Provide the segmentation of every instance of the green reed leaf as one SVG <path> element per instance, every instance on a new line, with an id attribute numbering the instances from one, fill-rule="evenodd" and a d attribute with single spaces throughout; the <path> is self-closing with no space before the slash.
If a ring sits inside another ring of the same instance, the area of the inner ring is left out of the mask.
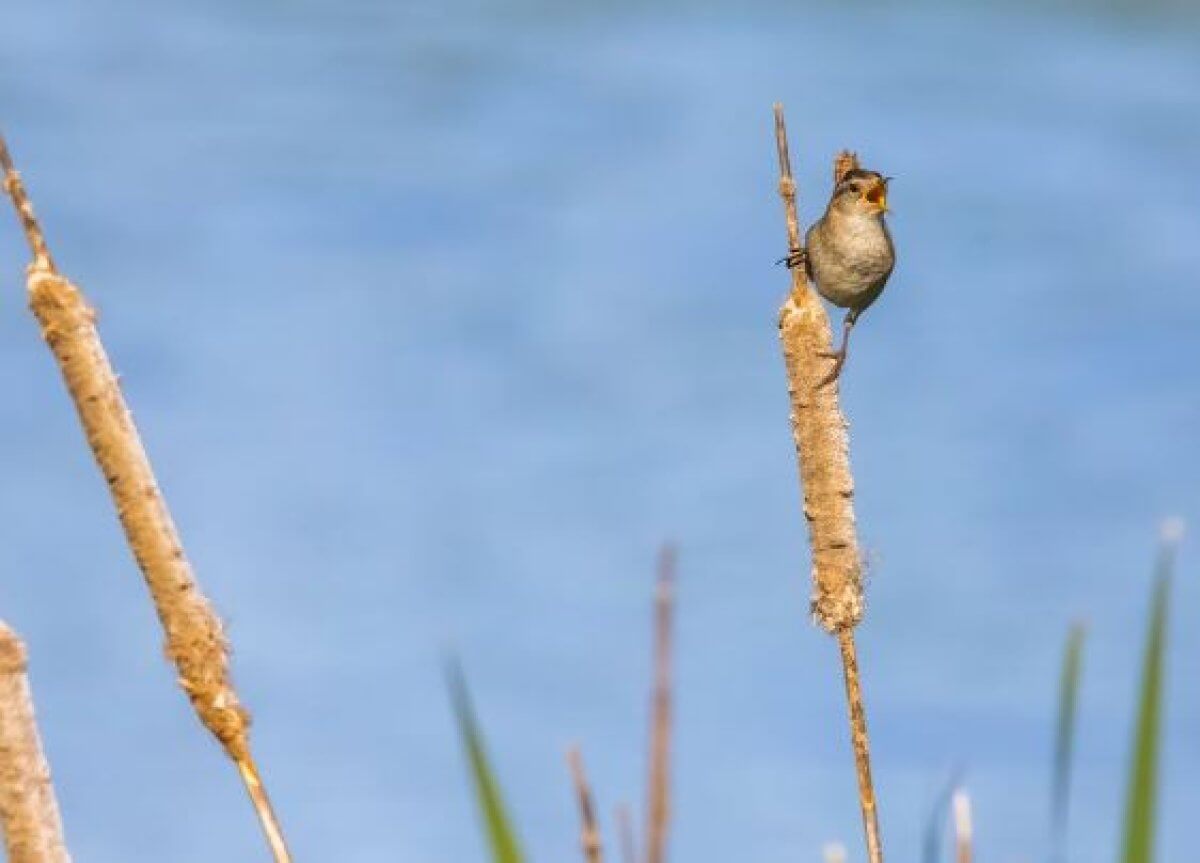
<path id="1" fill-rule="evenodd" d="M 1143 662 L 1139 701 L 1130 768 L 1127 786 L 1122 857 L 1123 863 L 1153 863 L 1158 781 L 1158 769 L 1161 740 L 1164 664 L 1170 584 L 1174 561 L 1175 541 L 1169 536 L 1164 541 L 1160 554 L 1155 581 Z"/>
<path id="2" fill-rule="evenodd" d="M 482 818 L 493 863 L 523 863 L 524 856 L 505 806 L 498 781 L 487 757 L 482 735 L 476 720 L 463 674 L 457 664 L 450 664 L 447 675 L 452 704 L 469 764 L 476 801 Z"/>
<path id="3" fill-rule="evenodd" d="M 1059 683 L 1058 706 L 1052 780 L 1051 815 L 1051 827 L 1053 859 L 1061 863 L 1066 860 L 1066 846 L 1072 763 L 1079 691 L 1086 629 L 1082 623 L 1076 623 L 1070 628 L 1064 652 Z"/>

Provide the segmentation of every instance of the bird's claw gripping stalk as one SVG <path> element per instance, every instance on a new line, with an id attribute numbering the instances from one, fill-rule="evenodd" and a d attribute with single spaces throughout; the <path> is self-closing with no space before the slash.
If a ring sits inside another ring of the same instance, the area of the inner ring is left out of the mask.
<path id="1" fill-rule="evenodd" d="M 793 269 L 805 263 L 806 259 L 806 250 L 802 248 L 798 248 L 792 247 L 786 256 L 782 257 L 775 262 L 776 265 L 782 264 L 786 264 L 789 269 Z"/>

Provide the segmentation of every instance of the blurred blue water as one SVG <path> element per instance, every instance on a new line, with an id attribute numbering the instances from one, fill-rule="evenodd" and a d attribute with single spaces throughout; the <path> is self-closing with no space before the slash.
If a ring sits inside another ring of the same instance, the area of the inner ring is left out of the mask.
<path id="1" fill-rule="evenodd" d="M 377 3 L 74 3 L 7 9 L 0 115 L 64 267 L 88 290 L 201 578 L 230 622 L 238 678 L 257 719 L 257 749 L 300 860 L 468 861 L 483 857 L 438 669 L 447 647 L 463 655 L 499 767 L 535 860 L 572 859 L 577 829 L 562 752 L 581 739 L 603 808 L 641 799 L 653 549 L 668 535 L 682 545 L 675 860 L 811 860 L 830 837 L 857 847 L 858 823 L 834 647 L 805 621 L 807 556 L 773 319 L 788 278 L 770 265 L 783 248 L 769 104 L 787 103 L 805 216 L 819 213 L 833 151 L 847 144 L 890 175 L 901 264 L 884 299 L 862 322 L 845 382 L 863 536 L 873 554 L 869 617 L 861 636 L 886 843 L 895 859 L 915 859 L 925 814 L 950 767 L 967 765 L 982 856 L 1007 862 L 1043 856 L 1053 688 L 1068 620 L 1091 621 L 1073 843 L 1077 859 L 1112 859 L 1155 525 L 1167 513 L 1200 521 L 1198 361 L 1200 234 L 1200 27 L 1186 19 L 1030 9 L 681 5 L 659 10 Z M 76 860 L 261 860 L 261 844 L 233 773 L 198 730 L 159 655 L 159 633 L 50 360 L 21 304 L 23 251 L 11 222 L 0 234 L 6 302 L 0 302 L 0 443 L 5 456 L 0 613 L 28 638 L 41 717 Z M 1183 859 L 1199 758 L 1195 558 L 1184 549 L 1173 651 L 1162 856 Z"/>

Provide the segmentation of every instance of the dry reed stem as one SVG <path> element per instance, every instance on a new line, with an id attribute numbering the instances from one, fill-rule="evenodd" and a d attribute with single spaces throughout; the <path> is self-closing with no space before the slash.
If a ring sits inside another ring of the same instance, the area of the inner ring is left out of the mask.
<path id="1" fill-rule="evenodd" d="M 816 292 L 810 287 L 805 266 L 792 267 L 792 291 L 780 310 L 779 325 L 791 400 L 791 420 L 800 472 L 812 555 L 813 590 L 811 608 L 815 620 L 827 631 L 837 636 L 840 648 L 866 846 L 869 863 L 883 863 L 875 795 L 870 766 L 869 742 L 853 630 L 864 614 L 861 555 L 858 546 L 853 505 L 854 484 L 849 462 L 847 424 L 840 408 L 838 380 L 822 387 L 832 336 L 828 317 Z M 774 105 L 775 133 L 780 172 L 779 191 L 784 204 L 789 248 L 801 248 L 801 233 L 783 107 Z M 834 162 L 835 179 L 858 164 L 854 154 L 844 150 Z"/>
<path id="2" fill-rule="evenodd" d="M 43 235 L 37 222 L 31 203 L 19 174 L 16 169 L 4 138 L 0 133 L 0 171 L 3 175 L 5 190 L 14 204 L 33 257 L 33 267 L 53 271 L 55 267 Z"/>
<path id="3" fill-rule="evenodd" d="M 593 798 L 587 778 L 580 750 L 576 745 L 568 751 L 567 757 L 571 772 L 581 816 L 581 845 L 586 863 L 602 863 L 603 857 L 601 835 L 595 813 Z"/>
<path id="4" fill-rule="evenodd" d="M 673 547 L 665 546 L 659 556 L 655 609 L 654 664 L 655 679 L 652 700 L 651 739 L 650 743 L 645 836 L 645 863 L 664 863 L 666 856 L 667 835 L 670 815 L 669 782 L 669 770 L 672 723 L 672 628 L 676 555 Z"/>
<path id="5" fill-rule="evenodd" d="M 5 186 L 17 209 L 34 257 L 26 275 L 30 306 L 41 326 L 42 335 L 57 360 L 94 456 L 106 480 L 129 546 L 148 586 L 165 635 L 166 652 L 178 671 L 178 679 L 200 719 L 236 764 L 277 862 L 291 860 L 249 749 L 249 714 L 241 705 L 229 674 L 229 647 L 220 620 L 199 588 L 114 372 L 95 326 L 96 315 L 78 288 L 56 270 L 25 190 L 0 136 L 0 162 L 5 172 Z"/>
<path id="6" fill-rule="evenodd" d="M 8 626 L 0 621 L 0 813 L 8 863 L 70 863 L 70 856 L 64 843 L 60 817 L 49 768 L 44 756 L 37 728 L 31 692 L 26 673 L 27 657 L 23 643 Z"/>
<path id="7" fill-rule="evenodd" d="M 637 859 L 632 816 L 629 804 L 623 803 L 617 808 L 616 820 L 621 852 L 622 863 L 636 863 Z"/>
<path id="8" fill-rule="evenodd" d="M 956 863 L 971 863 L 973 847 L 973 829 L 970 797 L 966 791 L 960 788 L 955 790 L 952 800 L 952 807 L 955 830 Z"/>

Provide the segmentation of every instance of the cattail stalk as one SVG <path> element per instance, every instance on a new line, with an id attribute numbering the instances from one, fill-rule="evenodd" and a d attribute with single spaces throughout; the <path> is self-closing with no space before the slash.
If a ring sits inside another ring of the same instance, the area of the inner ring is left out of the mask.
<path id="1" fill-rule="evenodd" d="M 283 836 L 249 749 L 249 714 L 242 706 L 229 674 L 229 648 L 222 624 L 197 583 L 144 448 L 95 325 L 96 315 L 78 288 L 57 271 L 12 158 L 0 136 L 0 162 L 7 191 L 17 209 L 34 258 L 26 274 L 30 307 L 40 324 L 43 337 L 56 359 L 94 456 L 106 480 L 128 543 L 144 576 L 165 634 L 166 652 L 176 668 L 179 682 L 198 716 L 236 765 L 260 820 L 276 862 L 291 861 Z"/>
<path id="2" fill-rule="evenodd" d="M 580 812 L 581 822 L 581 845 L 586 863 L 603 863 L 603 854 L 601 836 L 595 813 L 593 798 L 586 775 L 581 753 L 578 747 L 571 747 L 567 756 Z"/>
<path id="3" fill-rule="evenodd" d="M 654 675 L 645 834 L 645 863 L 665 863 L 670 813 L 670 757 L 672 722 L 672 654 L 675 553 L 674 547 L 667 546 L 660 552 L 655 606 Z"/>
<path id="4" fill-rule="evenodd" d="M 817 623 L 839 640 L 863 822 L 869 863 L 883 863 L 874 787 L 871 775 L 868 734 L 853 630 L 864 614 L 862 559 L 857 540 L 853 503 L 854 487 L 848 452 L 847 423 L 840 408 L 838 380 L 821 385 L 827 373 L 832 336 L 828 317 L 816 292 L 810 286 L 804 266 L 791 268 L 792 288 L 780 311 L 779 327 L 789 386 L 793 435 L 797 453 L 812 555 L 812 613 Z M 801 232 L 782 105 L 774 105 L 776 139 L 780 172 L 779 191 L 784 203 L 789 249 L 801 249 Z M 854 154 L 842 153 L 834 165 L 835 176 L 856 165 Z"/>
<path id="5" fill-rule="evenodd" d="M 23 643 L 8 626 L 0 621 L 0 814 L 8 863 L 71 863 L 63 838 L 60 816 L 48 765 L 44 756 L 37 728 L 31 692 L 26 673 L 27 657 Z"/>

